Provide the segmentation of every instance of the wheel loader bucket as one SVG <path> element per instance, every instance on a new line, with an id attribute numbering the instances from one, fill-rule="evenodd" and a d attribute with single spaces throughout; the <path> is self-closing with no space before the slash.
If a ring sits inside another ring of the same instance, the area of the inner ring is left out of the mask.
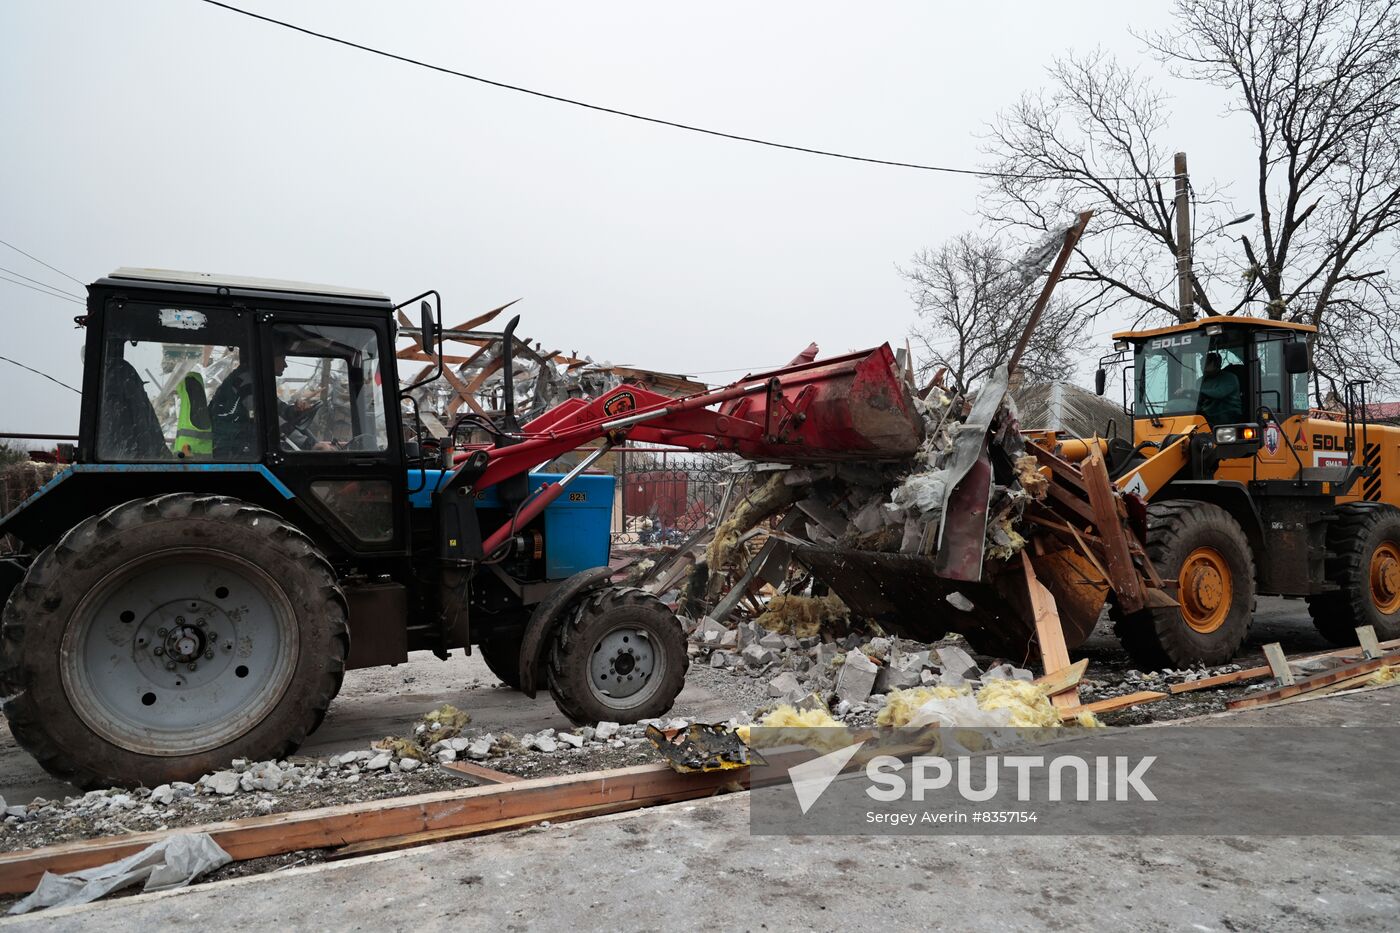
<path id="1" fill-rule="evenodd" d="M 986 562 L 982 581 L 967 583 L 947 579 L 937 575 L 933 558 L 890 553 L 808 546 L 793 548 L 794 557 L 837 594 L 856 615 L 868 617 L 892 635 L 930 643 L 953 631 L 964 635 L 977 649 L 1018 661 L 1026 657 L 1035 634 L 1020 560 Z M 1036 575 L 1054 596 L 1068 649 L 1082 645 L 1094 629 L 1111 588 L 1096 565 L 1068 547 L 1032 557 Z"/>
<path id="2" fill-rule="evenodd" d="M 739 441 L 737 452 L 750 459 L 798 463 L 821 463 L 842 460 L 899 460 L 911 457 L 923 441 L 923 423 L 888 344 L 870 350 L 746 377 L 742 382 L 770 379 L 769 390 L 724 403 L 720 414 L 763 425 L 763 438 Z"/>

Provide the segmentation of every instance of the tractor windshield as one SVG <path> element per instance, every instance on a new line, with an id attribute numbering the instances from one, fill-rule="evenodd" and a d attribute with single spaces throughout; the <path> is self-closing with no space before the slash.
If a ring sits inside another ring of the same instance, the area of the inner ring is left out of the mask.
<path id="1" fill-rule="evenodd" d="M 1247 380 L 1245 360 L 1245 334 L 1222 333 L 1211 335 L 1198 331 L 1151 338 L 1141 345 L 1135 361 L 1137 403 L 1135 413 L 1137 417 L 1202 414 L 1212 425 L 1245 421 L 1245 395 Z"/>
<path id="2" fill-rule="evenodd" d="M 108 312 L 101 370 L 101 394 L 97 439 L 99 459 L 120 462 L 184 459 L 250 461 L 260 453 L 253 442 L 235 448 L 221 445 L 211 422 L 210 399 L 247 357 L 250 333 L 247 321 L 223 309 L 198 309 L 132 302 Z"/>

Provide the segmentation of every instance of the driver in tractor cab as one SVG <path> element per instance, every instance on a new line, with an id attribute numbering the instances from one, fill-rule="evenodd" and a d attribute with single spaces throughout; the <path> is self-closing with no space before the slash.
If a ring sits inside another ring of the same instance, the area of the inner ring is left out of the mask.
<path id="1" fill-rule="evenodd" d="M 1244 420 L 1242 388 L 1238 379 L 1233 373 L 1223 368 L 1220 353 L 1211 352 L 1206 355 L 1203 375 L 1199 387 L 1199 408 L 1212 428 L 1219 424 L 1231 424 Z"/>
<path id="2" fill-rule="evenodd" d="M 208 405 L 213 425 L 213 447 L 216 460 L 245 460 L 250 458 L 256 447 L 256 421 L 254 413 L 254 375 L 249 365 L 242 361 L 223 381 Z M 313 403 L 306 400 L 293 404 L 277 400 L 283 436 L 290 434 L 294 429 L 309 437 L 304 427 L 297 423 Z M 273 358 L 273 377 L 280 377 L 286 369 L 287 361 L 285 354 L 275 354 Z M 312 449 L 328 449 L 329 445 L 311 438 L 314 442 Z"/>

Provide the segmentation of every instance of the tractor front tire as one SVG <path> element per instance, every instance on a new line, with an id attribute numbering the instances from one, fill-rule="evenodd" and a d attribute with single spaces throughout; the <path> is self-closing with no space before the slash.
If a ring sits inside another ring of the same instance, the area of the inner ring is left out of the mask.
<path id="1" fill-rule="evenodd" d="M 521 689 L 520 656 L 524 629 L 522 627 L 505 633 L 495 633 L 488 639 L 480 643 L 476 647 L 488 669 L 505 685 L 516 690 Z M 542 678 L 537 677 L 537 683 Z"/>
<path id="2" fill-rule="evenodd" d="M 1238 522 L 1219 506 L 1202 502 L 1175 499 L 1149 506 L 1146 552 L 1164 581 L 1175 581 L 1178 607 L 1147 609 L 1128 615 L 1114 607 L 1115 633 L 1136 664 L 1147 670 L 1203 664 L 1211 666 L 1229 663 L 1244 642 L 1252 617 L 1255 599 L 1255 570 L 1250 544 Z"/>
<path id="3" fill-rule="evenodd" d="M 1400 637 L 1400 509 L 1380 503 L 1355 502 L 1340 506 L 1336 511 L 1339 519 L 1328 528 L 1325 577 L 1339 589 L 1308 597 L 1309 611 L 1317 631 L 1330 642 L 1338 646 L 1349 646 L 1358 644 L 1357 627 L 1371 625 L 1381 641 Z"/>
<path id="4" fill-rule="evenodd" d="M 658 717 L 669 711 L 684 684 L 689 661 L 684 635 L 678 620 L 666 605 L 649 593 L 631 587 L 613 587 L 587 592 L 564 618 L 549 653 L 547 670 L 549 686 L 558 708 L 574 723 L 583 725 L 605 721 L 628 723 Z"/>
<path id="5" fill-rule="evenodd" d="M 4 711 L 16 740 L 50 773 L 85 788 L 189 781 L 229 766 L 231 759 L 274 760 L 291 754 L 319 724 L 341 684 L 348 652 L 347 604 L 330 565 L 309 538 L 272 512 L 229 497 L 179 493 L 124 503 L 79 523 L 37 558 L 5 607 L 0 637 L 0 689 L 5 694 Z"/>

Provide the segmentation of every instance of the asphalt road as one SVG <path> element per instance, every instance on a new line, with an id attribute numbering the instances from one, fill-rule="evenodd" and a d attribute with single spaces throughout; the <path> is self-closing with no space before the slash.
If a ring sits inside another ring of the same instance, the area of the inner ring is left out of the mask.
<path id="1" fill-rule="evenodd" d="M 566 730 L 570 726 L 545 693 L 532 700 L 499 684 L 477 655 L 466 657 L 459 651 L 445 663 L 427 652 L 415 652 L 408 663 L 394 668 L 377 668 L 350 672 L 323 725 L 302 749 L 301 754 L 320 756 L 361 748 L 384 736 L 402 734 L 427 711 L 447 702 L 472 714 L 474 726 L 492 732 L 511 731 L 518 735 L 549 727 Z M 1280 641 L 1289 654 L 1316 651 L 1331 647 L 1314 632 L 1303 602 L 1261 598 L 1246 650 L 1255 654 L 1262 643 Z M 26 803 L 36 796 L 55 799 L 77 792 L 71 785 L 51 778 L 13 740 L 7 726 L 0 722 L 0 793 L 9 803 Z M 744 707 L 744 697 L 706 687 L 707 678 L 694 677 L 677 700 L 677 713 L 712 721 L 725 720 Z M 1124 668 L 1126 657 L 1104 624 L 1074 656 L 1091 658 L 1091 676 L 1096 665 Z"/>
<path id="2" fill-rule="evenodd" d="M 1394 869 L 1400 858 L 1396 837 L 1180 836 L 973 837 L 761 836 L 749 833 L 746 793 L 702 801 L 214 883 L 169 893 L 137 896 L 0 922 L 0 927 L 56 933 L 77 929 L 140 933 L 154 929 L 397 930 L 528 929 L 724 929 L 1195 930 L 1200 931 L 1393 930 L 1400 900 Z M 1234 714 L 1228 721 L 1240 724 L 1395 724 L 1400 692 L 1393 688 Z"/>

